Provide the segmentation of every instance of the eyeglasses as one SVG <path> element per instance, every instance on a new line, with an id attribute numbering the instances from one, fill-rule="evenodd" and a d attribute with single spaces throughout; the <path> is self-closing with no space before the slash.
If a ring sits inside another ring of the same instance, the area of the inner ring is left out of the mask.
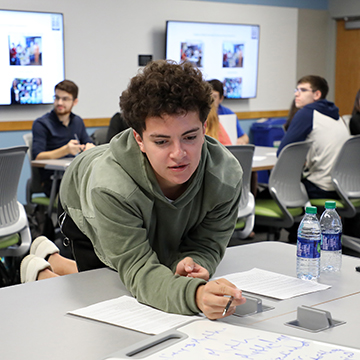
<path id="1" fill-rule="evenodd" d="M 55 101 L 59 101 L 62 100 L 64 102 L 68 102 L 73 101 L 73 98 L 69 97 L 62 97 L 55 95 L 54 94 L 54 99 Z"/>
<path id="2" fill-rule="evenodd" d="M 300 94 L 302 93 L 309 92 L 307 91 L 315 92 L 314 90 L 303 88 L 295 88 L 294 90 L 294 94 L 295 93 L 299 92 Z"/>

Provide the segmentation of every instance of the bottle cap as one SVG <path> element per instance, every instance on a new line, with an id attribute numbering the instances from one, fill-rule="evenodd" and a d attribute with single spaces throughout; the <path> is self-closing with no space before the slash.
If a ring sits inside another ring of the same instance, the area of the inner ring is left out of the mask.
<path id="1" fill-rule="evenodd" d="M 308 206 L 310 207 L 306 207 L 306 213 L 309 214 L 317 214 L 317 207 L 313 206 Z"/>
<path id="2" fill-rule="evenodd" d="M 325 209 L 335 209 L 336 207 L 336 202 L 334 201 L 326 201 L 325 204 Z"/>

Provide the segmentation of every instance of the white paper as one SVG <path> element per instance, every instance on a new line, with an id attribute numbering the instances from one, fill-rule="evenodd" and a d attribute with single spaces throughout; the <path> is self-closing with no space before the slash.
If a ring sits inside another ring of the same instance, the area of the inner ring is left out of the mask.
<path id="1" fill-rule="evenodd" d="M 323 290 L 330 288 L 332 286 L 316 283 L 318 282 L 304 280 L 255 268 L 254 269 L 247 271 L 225 275 L 224 277 L 243 291 L 283 300 L 305 294 Z"/>
<path id="2" fill-rule="evenodd" d="M 102 302 L 80 309 L 67 312 L 70 314 L 79 316 L 107 323 L 150 334 L 158 334 L 199 318 L 196 316 L 187 316 L 167 313 L 139 303 L 135 298 L 128 296 L 123 296 L 118 298 L 113 299 Z"/>
<path id="3" fill-rule="evenodd" d="M 266 156 L 255 156 L 254 154 L 253 159 L 253 161 L 262 161 L 266 159 Z"/>
<path id="4" fill-rule="evenodd" d="M 235 114 L 228 114 L 226 115 L 219 115 L 219 120 L 222 125 L 227 133 L 231 141 L 232 145 L 236 145 L 237 141 L 237 118 Z"/>

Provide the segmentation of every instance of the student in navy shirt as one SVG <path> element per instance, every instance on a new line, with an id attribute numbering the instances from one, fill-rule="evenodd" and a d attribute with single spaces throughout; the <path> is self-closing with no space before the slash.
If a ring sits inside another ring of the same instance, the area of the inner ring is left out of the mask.
<path id="1" fill-rule="evenodd" d="M 32 158 L 36 160 L 51 159 L 56 159 L 73 156 L 94 146 L 90 138 L 87 133 L 82 119 L 71 112 L 73 107 L 78 103 L 78 87 L 73 81 L 65 80 L 55 85 L 54 109 L 50 112 L 35 120 L 32 127 L 33 141 Z M 52 183 L 51 177 L 53 171 L 41 169 L 40 173 L 44 192 L 49 197 Z"/>
<path id="2" fill-rule="evenodd" d="M 217 108 L 217 111 L 218 115 L 223 115 L 234 114 L 234 112 L 228 108 L 222 105 L 221 104 L 224 99 L 224 94 L 223 85 L 220 80 L 214 79 L 207 82 L 212 86 L 213 90 L 212 94 L 214 99 L 214 103 Z M 249 143 L 249 138 L 247 134 L 243 131 L 240 125 L 240 122 L 237 118 L 237 144 L 240 145 L 244 145 Z"/>

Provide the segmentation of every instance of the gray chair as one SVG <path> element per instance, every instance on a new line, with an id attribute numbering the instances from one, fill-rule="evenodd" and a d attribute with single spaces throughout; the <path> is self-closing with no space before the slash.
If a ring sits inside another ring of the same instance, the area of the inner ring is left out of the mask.
<path id="1" fill-rule="evenodd" d="M 360 152 L 360 135 L 352 137 L 344 143 L 334 164 L 331 172 L 332 182 L 341 200 L 337 202 L 337 208 L 340 215 L 344 217 L 354 217 L 360 210 L 360 160 L 359 156 Z M 323 205 L 327 199 L 315 199 L 310 201 L 317 206 Z"/>
<path id="2" fill-rule="evenodd" d="M 31 166 L 32 156 L 32 149 L 33 137 L 32 132 L 30 132 L 23 135 L 24 142 L 28 147 L 27 155 L 30 163 L 31 173 L 31 177 L 27 180 L 26 189 L 26 198 L 27 204 L 32 206 L 39 205 L 49 206 L 50 198 L 43 194 L 43 189 L 41 185 L 41 179 L 39 169 Z"/>
<path id="3" fill-rule="evenodd" d="M 17 201 L 17 190 L 25 156 L 28 149 L 25 145 L 15 147 L 0 149 L 0 257 L 4 257 L 6 261 L 10 258 L 14 259 L 21 257 L 27 253 L 31 244 L 31 235 L 24 206 Z M 15 272 L 15 268 L 9 269 Z M 12 266 L 16 263 L 12 261 Z M 6 262 L 9 267 L 10 263 Z"/>
<path id="4" fill-rule="evenodd" d="M 331 175 L 332 177 L 332 182 L 341 200 L 335 199 L 311 199 L 311 204 L 318 207 L 324 207 L 325 201 L 330 200 L 336 201 L 337 211 L 342 218 L 351 218 L 360 213 L 360 140 L 360 135 L 352 137 L 344 143 L 333 166 Z M 360 253 L 360 239 L 344 235 L 342 244 Z"/>
<path id="5" fill-rule="evenodd" d="M 290 228 L 296 221 L 300 220 L 304 212 L 304 208 L 309 201 L 305 187 L 301 182 L 302 172 L 306 157 L 311 144 L 309 141 L 304 141 L 290 144 L 283 148 L 280 154 L 275 166 L 271 172 L 269 180 L 269 191 L 272 199 L 256 199 L 255 204 L 255 224 L 260 225 L 269 226 L 268 241 L 273 235 L 277 238 L 281 228 Z"/>
<path id="6" fill-rule="evenodd" d="M 91 136 L 91 138 L 96 146 L 101 145 L 107 143 L 107 137 L 108 127 L 103 127 L 94 131 L 94 132 Z"/>
<path id="7" fill-rule="evenodd" d="M 254 213 L 255 209 L 255 200 L 253 195 L 250 190 L 251 184 L 252 163 L 255 146 L 253 145 L 233 145 L 225 147 L 232 153 L 239 162 L 242 167 L 243 171 L 243 176 L 242 191 L 239 206 L 238 214 L 238 218 L 235 229 L 234 235 L 238 238 L 245 239 L 249 236 L 253 229 L 255 217 Z"/>

